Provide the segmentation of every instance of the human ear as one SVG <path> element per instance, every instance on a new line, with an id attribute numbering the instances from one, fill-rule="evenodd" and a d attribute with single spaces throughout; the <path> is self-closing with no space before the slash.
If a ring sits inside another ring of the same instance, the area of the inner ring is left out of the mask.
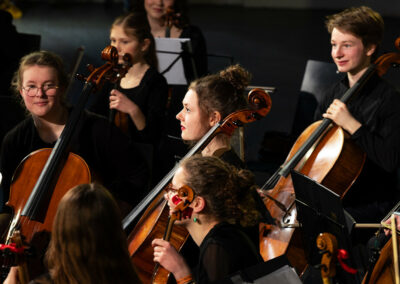
<path id="1" fill-rule="evenodd" d="M 221 120 L 221 116 L 220 112 L 216 111 L 212 112 L 209 118 L 209 123 L 211 127 L 212 127 Z"/>
<path id="2" fill-rule="evenodd" d="M 199 212 L 203 211 L 206 205 L 206 202 L 204 198 L 200 196 L 197 196 L 192 203 L 193 205 L 193 210 L 195 213 L 199 213 Z"/>
<path id="3" fill-rule="evenodd" d="M 145 38 L 142 43 L 141 51 L 143 52 L 147 51 L 149 47 L 151 42 L 149 38 Z"/>
<path id="4" fill-rule="evenodd" d="M 371 44 L 367 47 L 366 48 L 366 55 L 368 56 L 372 56 L 372 54 L 376 51 L 377 45 L 375 44 Z"/>

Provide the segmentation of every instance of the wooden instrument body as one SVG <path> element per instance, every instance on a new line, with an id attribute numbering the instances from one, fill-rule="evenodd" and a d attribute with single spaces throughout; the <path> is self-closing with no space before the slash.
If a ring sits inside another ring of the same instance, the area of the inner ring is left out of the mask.
<path id="1" fill-rule="evenodd" d="M 365 284 L 373 283 L 380 284 L 395 283 L 395 271 L 394 266 L 393 247 L 393 243 L 391 238 L 388 241 L 381 250 L 380 256 L 373 269 L 371 273 L 369 271 L 365 276 L 362 283 Z M 370 274 L 369 280 L 367 280 L 369 272 Z M 397 238 L 400 242 L 400 239 L 397 235 Z"/>
<path id="2" fill-rule="evenodd" d="M 350 140 L 348 136 L 340 127 L 334 126 L 330 126 L 326 131 L 295 167 L 295 170 L 300 172 L 329 188 L 338 194 L 343 197 L 360 173 L 365 160 L 365 154 Z M 297 217 L 296 207 L 294 203 L 295 197 L 292 181 L 290 175 L 287 178 L 281 177 L 276 185 L 269 194 L 284 205 L 288 210 L 287 214 L 277 206 L 273 200 L 267 198 L 265 204 L 273 217 L 277 220 L 278 224 L 274 225 L 260 224 L 260 253 L 265 261 L 272 259 L 285 253 L 299 274 L 303 271 L 307 264 L 299 230 L 294 228 L 283 228 L 288 224 L 295 224 Z M 292 148 L 287 159 L 288 161 L 295 154 L 304 142 L 319 125 L 322 121 L 317 121 L 308 127 L 299 137 Z"/>
<path id="3" fill-rule="evenodd" d="M 49 199 L 48 207 L 42 209 L 44 213 L 39 220 L 32 220 L 27 216 L 19 216 L 30 195 L 34 186 L 40 175 L 47 160 L 51 153 L 52 149 L 40 149 L 28 155 L 19 165 L 13 177 L 10 189 L 10 197 L 6 205 L 14 209 L 14 218 L 20 217 L 20 223 L 24 225 L 21 228 L 21 234 L 25 237 L 25 241 L 30 241 L 35 233 L 41 231 L 51 231 L 54 216 L 60 200 L 69 189 L 81 183 L 90 183 L 91 179 L 91 174 L 88 166 L 84 160 L 76 154 L 70 153 L 64 166 L 60 173 L 54 190 L 51 197 L 44 197 Z"/>
<path id="4" fill-rule="evenodd" d="M 132 261 L 140 278 L 143 283 L 150 283 L 165 284 L 169 276 L 170 272 L 160 266 L 153 280 L 153 276 L 154 260 L 148 255 L 153 255 L 153 249 L 151 245 L 152 240 L 156 238 L 163 238 L 164 233 L 168 223 L 169 208 L 165 199 L 164 198 L 164 192 L 161 192 L 153 201 L 140 219 L 137 225 L 128 238 L 128 247 Z M 171 234 L 170 243 L 179 251 L 183 246 L 189 235 L 186 229 L 180 226 L 174 226 L 174 229 Z"/>
<path id="5" fill-rule="evenodd" d="M 164 190 L 167 185 L 172 179 L 175 172 L 180 167 L 176 165 L 159 183 L 148 195 L 123 221 L 123 228 L 126 229 L 138 214 L 142 207 L 146 209 L 132 232 L 128 235 L 128 246 L 133 264 L 136 266 L 139 276 L 143 283 L 167 283 L 169 281 L 169 272 L 160 266 L 156 272 L 154 271 L 153 250 L 151 243 L 154 238 L 163 238 L 168 222 L 169 210 L 167 203 L 164 199 Z M 239 110 L 229 115 L 222 121 L 213 126 L 196 144 L 185 156 L 183 159 L 187 158 L 201 151 L 219 133 L 223 133 L 230 137 L 236 128 L 250 122 L 260 119 L 268 114 L 271 108 L 271 100 L 269 94 L 265 91 L 261 89 L 254 89 L 249 92 L 248 97 L 249 104 L 253 109 Z M 179 251 L 185 243 L 189 235 L 186 229 L 180 226 L 174 226 L 169 242 Z"/>

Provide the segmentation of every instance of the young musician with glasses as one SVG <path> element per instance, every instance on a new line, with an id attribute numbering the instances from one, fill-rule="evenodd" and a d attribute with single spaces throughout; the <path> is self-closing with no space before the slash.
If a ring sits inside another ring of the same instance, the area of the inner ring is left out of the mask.
<path id="1" fill-rule="evenodd" d="M 3 141 L 0 156 L 0 171 L 4 177 L 1 186 L 4 198 L 1 205 L 8 201 L 10 186 L 14 172 L 22 160 L 29 154 L 41 148 L 53 148 L 64 129 L 73 108 L 66 103 L 65 92 L 69 81 L 64 69 L 62 61 L 60 57 L 48 51 L 39 51 L 27 55 L 21 59 L 19 68 L 15 74 L 12 84 L 13 89 L 25 107 L 28 114 L 27 118 L 6 134 Z M 132 206 L 138 202 L 146 192 L 148 183 L 148 172 L 145 161 L 136 148 L 129 144 L 127 137 L 121 133 L 119 129 L 110 125 L 106 119 L 87 111 L 83 111 L 70 143 L 70 151 L 82 157 L 88 165 L 92 173 L 103 185 L 107 187 L 118 201 L 122 210 L 128 212 Z M 3 212 L 9 212 L 8 207 L 3 207 Z"/>

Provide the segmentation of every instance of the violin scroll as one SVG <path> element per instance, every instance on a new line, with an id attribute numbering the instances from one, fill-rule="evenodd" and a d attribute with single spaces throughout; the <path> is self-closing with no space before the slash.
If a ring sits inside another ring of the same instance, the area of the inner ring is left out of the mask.
<path id="1" fill-rule="evenodd" d="M 181 29 L 182 27 L 183 29 L 183 22 L 180 13 L 176 13 L 174 9 L 171 7 L 167 7 L 165 11 L 165 23 L 168 28 L 172 28 L 172 26 L 174 26 Z"/>
<path id="2" fill-rule="evenodd" d="M 103 49 L 101 54 L 101 58 L 107 61 L 105 64 L 97 68 L 94 68 L 93 65 L 88 65 L 88 69 L 91 74 L 86 78 L 81 75 L 77 75 L 77 78 L 81 80 L 85 80 L 86 83 L 92 83 L 94 91 L 98 91 L 104 84 L 106 80 L 112 83 L 115 83 L 125 76 L 129 69 L 132 65 L 132 60 L 130 54 L 125 54 L 123 57 L 123 64 L 118 64 L 119 57 L 118 52 L 116 48 L 112 46 L 108 46 Z"/>

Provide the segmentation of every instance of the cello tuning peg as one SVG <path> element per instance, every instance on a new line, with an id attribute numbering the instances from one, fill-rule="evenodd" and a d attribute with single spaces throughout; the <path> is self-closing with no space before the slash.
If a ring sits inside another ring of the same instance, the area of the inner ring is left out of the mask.
<path id="1" fill-rule="evenodd" d="M 93 65 L 91 64 L 89 64 L 86 66 L 89 72 L 92 73 L 94 70 L 95 69 Z"/>
<path id="2" fill-rule="evenodd" d="M 82 81 L 86 81 L 85 75 L 84 77 L 82 74 L 76 74 L 75 76 L 77 80 Z"/>

